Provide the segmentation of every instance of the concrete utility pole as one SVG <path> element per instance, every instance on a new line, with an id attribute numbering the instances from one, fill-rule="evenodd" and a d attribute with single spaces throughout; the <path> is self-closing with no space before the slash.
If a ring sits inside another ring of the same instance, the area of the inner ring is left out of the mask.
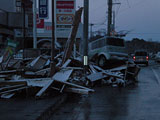
<path id="1" fill-rule="evenodd" d="M 92 32 L 92 28 L 94 24 L 92 22 L 90 25 L 90 37 L 91 39 L 93 35 Z"/>
<path id="2" fill-rule="evenodd" d="M 54 4 L 55 0 L 52 0 L 52 35 L 51 48 L 51 60 L 50 65 L 51 71 L 50 72 L 50 76 L 53 76 L 55 73 L 55 63 L 54 59 L 55 55 L 55 28 L 54 30 L 55 26 L 55 18 L 54 20 L 55 9 Z"/>
<path id="3" fill-rule="evenodd" d="M 25 28 L 26 30 L 25 26 L 26 28 L 25 23 L 26 25 L 25 14 L 26 14 L 25 11 L 25 5 L 24 1 L 22 1 L 23 15 L 23 39 L 22 43 L 23 53 L 23 58 L 24 60 L 24 55 L 25 43 L 26 31 Z"/>
<path id="4" fill-rule="evenodd" d="M 84 61 L 84 66 L 87 66 L 88 64 L 88 24 L 89 16 L 88 18 L 89 14 L 88 16 L 89 12 L 89 0 L 84 0 L 84 17 L 83 21 L 84 19 L 83 32 L 83 37 L 84 43 L 83 41 L 84 45 L 84 50 L 83 55 L 84 53 L 84 59 L 83 57 Z"/>
<path id="5" fill-rule="evenodd" d="M 115 15 L 115 11 L 113 11 L 113 31 L 115 31 L 115 18 L 116 20 Z"/>
<path id="6" fill-rule="evenodd" d="M 112 0 L 108 0 L 108 30 L 107 35 L 110 36 L 112 23 L 112 4 L 113 4 Z"/>
<path id="7" fill-rule="evenodd" d="M 36 22 L 37 16 L 36 17 L 37 12 L 37 7 L 36 9 L 37 4 L 37 0 L 33 0 L 33 6 L 32 4 L 33 8 L 33 48 L 37 48 L 37 20 Z"/>

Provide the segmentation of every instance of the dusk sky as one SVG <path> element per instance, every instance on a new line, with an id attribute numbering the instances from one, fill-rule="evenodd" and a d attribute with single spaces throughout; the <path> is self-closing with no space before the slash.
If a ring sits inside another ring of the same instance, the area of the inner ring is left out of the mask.
<path id="1" fill-rule="evenodd" d="M 113 11 L 114 9 L 116 12 L 116 31 L 120 31 L 125 30 L 130 31 L 128 35 L 125 38 L 125 39 L 130 40 L 132 40 L 132 38 L 138 38 L 147 40 L 158 41 L 160 42 L 160 13 L 159 15 L 160 7 L 160 0 L 113 0 L 113 2 L 119 3 L 120 1 L 121 5 L 114 5 Z M 90 3 L 89 10 L 89 15 L 90 13 L 89 19 L 89 23 L 94 23 L 95 25 L 93 28 L 93 30 L 103 29 L 107 28 L 107 8 L 108 10 L 107 1 L 109 0 L 90 0 L 89 3 Z M 83 6 L 83 0 L 78 0 L 76 1 L 77 5 L 75 6 Z"/>

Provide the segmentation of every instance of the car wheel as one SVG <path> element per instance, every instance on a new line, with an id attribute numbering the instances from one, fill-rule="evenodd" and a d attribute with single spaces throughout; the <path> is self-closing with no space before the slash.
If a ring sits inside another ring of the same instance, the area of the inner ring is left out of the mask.
<path id="1" fill-rule="evenodd" d="M 104 56 L 100 56 L 98 60 L 98 64 L 100 67 L 104 67 L 106 63 L 106 58 Z"/>

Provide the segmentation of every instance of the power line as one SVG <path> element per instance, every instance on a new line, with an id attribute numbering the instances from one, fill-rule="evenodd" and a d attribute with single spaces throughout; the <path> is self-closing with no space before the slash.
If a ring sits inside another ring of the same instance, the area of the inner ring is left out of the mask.
<path id="1" fill-rule="evenodd" d="M 130 34 L 160 34 L 160 33 L 127 33 Z"/>

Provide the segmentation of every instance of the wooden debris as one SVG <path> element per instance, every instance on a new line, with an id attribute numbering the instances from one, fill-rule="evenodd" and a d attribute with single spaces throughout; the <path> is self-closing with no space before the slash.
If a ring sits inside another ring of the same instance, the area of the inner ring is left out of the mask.
<path id="1" fill-rule="evenodd" d="M 67 88 L 63 91 L 68 92 L 69 92 L 81 94 L 89 94 L 90 91 L 85 89 L 75 88 Z"/>
<path id="2" fill-rule="evenodd" d="M 63 70 L 65 69 L 61 70 L 61 71 L 56 73 L 52 78 L 53 79 L 59 81 L 66 82 L 69 78 L 73 71 L 72 69 L 70 70 Z"/>
<path id="3" fill-rule="evenodd" d="M 40 56 L 38 57 L 31 62 L 31 63 L 27 66 L 35 70 L 39 70 L 43 68 L 47 61 L 47 59 L 43 58 L 45 57 Z"/>
<path id="4" fill-rule="evenodd" d="M 105 78 L 106 77 L 108 76 L 103 75 L 103 72 L 96 72 L 98 73 L 91 74 L 86 77 L 92 82 L 99 80 L 101 80 Z"/>
<path id="5" fill-rule="evenodd" d="M 38 78 L 34 79 L 29 79 L 25 80 L 27 81 L 27 86 L 32 87 L 46 87 L 44 86 L 48 85 L 48 82 L 49 84 L 51 80 L 52 82 L 51 78 Z"/>
<path id="6" fill-rule="evenodd" d="M 76 11 L 73 22 L 71 30 L 71 33 L 68 39 L 65 47 L 64 54 L 62 58 L 62 62 L 61 67 L 66 61 L 67 60 L 70 58 L 72 51 L 72 50 L 76 36 L 78 29 L 79 24 L 81 20 L 81 16 L 83 8 L 81 7 L 80 9 Z"/>
<path id="7" fill-rule="evenodd" d="M 90 68 L 92 73 L 97 73 L 97 69 L 96 71 L 95 68 L 92 66 L 94 65 L 89 65 Z"/>
<path id="8" fill-rule="evenodd" d="M 63 64 L 62 68 L 64 68 L 68 66 L 68 64 L 72 61 L 69 59 Z"/>
<path id="9" fill-rule="evenodd" d="M 0 91 L 9 90 L 15 88 L 17 88 L 22 87 L 27 85 L 23 84 L 18 84 L 20 85 L 15 85 L 3 87 L 0 88 Z"/>
<path id="10" fill-rule="evenodd" d="M 95 90 L 82 86 L 72 83 L 68 82 L 59 81 L 55 80 L 55 82 L 59 82 L 63 84 L 66 84 L 68 86 L 77 88 L 89 90 L 87 91 L 91 92 L 95 92 Z"/>
<path id="11" fill-rule="evenodd" d="M 40 75 L 43 76 L 47 75 L 48 76 L 50 72 L 50 68 L 45 68 L 47 69 L 43 69 L 35 72 L 36 75 Z"/>
<path id="12" fill-rule="evenodd" d="M 7 94 L 2 94 L 0 97 L 5 99 L 9 99 L 13 97 L 15 94 L 16 93 L 5 93 Z"/>
<path id="13" fill-rule="evenodd" d="M 52 84 L 54 81 L 55 80 L 52 80 L 48 82 L 47 85 L 46 85 L 36 94 L 36 98 L 40 98 L 46 91 Z"/>
<path id="14" fill-rule="evenodd" d="M 102 71 L 102 73 L 111 77 L 113 77 L 123 79 L 123 76 L 120 76 L 115 74 L 111 72 L 107 72 L 101 68 L 97 66 L 94 65 L 94 67 L 100 71 Z"/>
<path id="15" fill-rule="evenodd" d="M 25 87 L 21 87 L 9 90 L 2 92 L 0 92 L 0 96 L 2 94 L 11 93 L 9 92 L 14 92 L 28 88 L 28 86 L 23 86 Z"/>

